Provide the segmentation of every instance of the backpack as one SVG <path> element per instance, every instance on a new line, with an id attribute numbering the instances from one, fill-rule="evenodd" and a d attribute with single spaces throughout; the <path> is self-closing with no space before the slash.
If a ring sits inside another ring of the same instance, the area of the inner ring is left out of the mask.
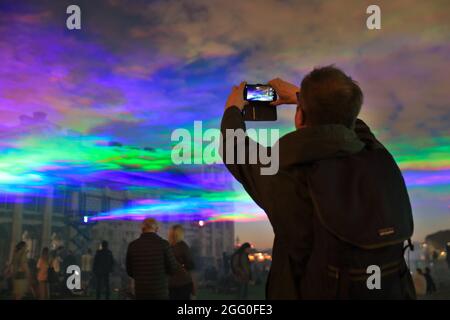
<path id="1" fill-rule="evenodd" d="M 307 267 L 310 279 L 301 284 L 301 295 L 308 298 L 351 299 L 416 299 L 415 292 L 410 273 L 404 258 L 404 242 L 408 241 L 408 247 L 413 248 L 410 239 L 413 232 L 412 212 L 405 184 L 400 171 L 390 154 L 384 149 L 370 151 L 364 150 L 351 157 L 321 160 L 311 167 L 307 174 L 307 183 L 313 206 L 315 225 L 315 243 Z"/>

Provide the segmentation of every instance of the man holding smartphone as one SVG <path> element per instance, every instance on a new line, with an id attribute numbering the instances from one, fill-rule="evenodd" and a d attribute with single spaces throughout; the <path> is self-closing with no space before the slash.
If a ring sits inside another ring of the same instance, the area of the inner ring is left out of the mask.
<path id="1" fill-rule="evenodd" d="M 301 88 L 277 78 L 269 82 L 278 95 L 278 99 L 271 103 L 274 107 L 281 104 L 297 104 L 294 121 L 296 130 L 282 137 L 274 150 L 279 150 L 280 170 L 274 175 L 261 175 L 262 163 L 249 162 L 251 150 L 259 150 L 249 145 L 257 143 L 247 137 L 243 141 L 229 132 L 246 129 L 242 111 L 247 102 L 243 95 L 245 83 L 235 86 L 227 100 L 221 126 L 223 147 L 232 144 L 234 158 L 238 154 L 237 149 L 245 146 L 245 163 L 227 160 L 228 147 L 223 149 L 222 157 L 228 169 L 243 186 L 252 198 L 267 214 L 274 231 L 273 259 L 266 290 L 267 299 L 414 299 L 415 294 L 410 275 L 404 259 L 404 242 L 411 237 L 413 230 L 412 214 L 406 187 L 400 171 L 391 155 L 375 137 L 365 123 L 357 118 L 363 102 L 363 94 L 357 83 L 340 70 L 332 66 L 315 69 L 302 80 Z"/>

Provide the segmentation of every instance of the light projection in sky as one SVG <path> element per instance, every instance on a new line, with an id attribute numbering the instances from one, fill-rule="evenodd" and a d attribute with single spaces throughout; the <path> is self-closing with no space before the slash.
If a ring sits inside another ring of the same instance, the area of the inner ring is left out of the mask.
<path id="1" fill-rule="evenodd" d="M 382 2 L 383 25 L 380 31 L 369 31 L 364 27 L 365 7 L 360 1 L 333 2 L 325 1 L 265 1 L 265 5 L 256 7 L 246 1 L 215 2 L 200 0 L 186 2 L 146 1 L 125 1 L 79 2 L 83 17 L 81 30 L 71 31 L 65 29 L 66 1 L 28 2 L 5 0 L 0 5 L 0 192 L 13 195 L 34 194 L 51 186 L 67 184 L 89 184 L 133 191 L 158 192 L 158 196 L 137 199 L 129 207 L 92 216 L 90 220 L 139 219 L 148 214 L 164 219 L 201 219 L 208 222 L 231 220 L 250 221 L 265 219 L 264 214 L 221 167 L 223 179 L 218 180 L 201 165 L 174 166 L 170 159 L 172 131 L 178 128 L 191 130 L 194 121 L 203 121 L 203 128 L 217 128 L 230 87 L 243 80 L 253 83 L 264 83 L 272 78 L 281 77 L 296 83 L 316 65 L 336 64 L 360 83 L 365 95 L 361 116 L 393 154 L 403 172 L 412 201 L 416 223 L 416 236 L 422 237 L 437 227 L 450 228 L 450 92 L 447 85 L 450 81 L 450 11 L 450 2 L 419 2 L 412 6 L 405 0 Z M 278 122 L 265 125 L 287 132 L 293 129 L 293 107 L 280 107 Z"/>

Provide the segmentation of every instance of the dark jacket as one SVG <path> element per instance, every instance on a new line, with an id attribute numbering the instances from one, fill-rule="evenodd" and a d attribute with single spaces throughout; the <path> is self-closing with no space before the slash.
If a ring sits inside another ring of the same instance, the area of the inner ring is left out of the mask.
<path id="1" fill-rule="evenodd" d="M 114 261 L 112 253 L 109 249 L 101 249 L 96 252 L 94 259 L 93 266 L 93 270 L 94 274 L 98 274 L 99 275 L 111 273 L 113 269 Z"/>
<path id="2" fill-rule="evenodd" d="M 168 242 L 152 232 L 153 233 L 143 233 L 140 237 L 129 244 L 126 260 L 126 266 L 128 275 L 135 280 L 135 291 L 136 299 L 168 299 L 169 295 L 168 288 L 168 276 L 176 273 L 181 267 L 177 262 L 170 247 Z"/>
<path id="3" fill-rule="evenodd" d="M 178 287 L 182 286 L 187 285 L 193 282 L 192 277 L 190 271 L 194 269 L 194 264 L 190 249 L 188 245 L 184 241 L 180 241 L 171 247 L 173 251 L 175 257 L 177 261 L 182 267 L 182 268 L 169 278 L 169 286 L 170 288 L 174 287 Z"/>
<path id="4" fill-rule="evenodd" d="M 231 260 L 233 273 L 235 277 L 236 280 L 241 283 L 248 283 L 252 278 L 251 268 L 250 261 L 246 252 L 235 252 L 235 254 L 233 255 Z"/>
<path id="5" fill-rule="evenodd" d="M 337 238 L 330 231 L 334 228 L 341 230 L 358 229 L 356 239 L 364 244 L 366 231 L 363 226 L 354 227 L 359 221 L 352 220 L 358 213 L 367 211 L 369 214 L 376 210 L 386 211 L 390 215 L 410 218 L 402 223 L 401 235 L 412 233 L 412 221 L 409 200 L 400 171 L 389 153 L 376 139 L 364 122 L 358 119 L 354 131 L 341 125 L 326 125 L 299 129 L 282 137 L 272 150 L 279 148 L 279 172 L 274 175 L 261 175 L 261 164 L 248 164 L 248 145 L 255 142 L 248 138 L 234 140 L 234 155 L 239 144 L 246 144 L 246 163 L 240 164 L 226 164 L 227 168 L 242 185 L 250 196 L 267 214 L 275 234 L 271 268 L 268 280 L 266 294 L 268 299 L 328 298 L 327 261 L 330 255 L 336 255 L 335 251 L 327 246 L 326 238 Z M 222 121 L 221 128 L 224 139 L 223 158 L 226 163 L 227 142 L 232 136 L 227 136 L 226 129 L 246 129 L 241 112 L 238 108 L 232 107 L 225 111 Z M 404 241 L 400 241 L 394 255 L 403 259 L 401 248 Z M 324 211 L 332 222 L 330 229 L 324 222 L 323 215 Z"/>

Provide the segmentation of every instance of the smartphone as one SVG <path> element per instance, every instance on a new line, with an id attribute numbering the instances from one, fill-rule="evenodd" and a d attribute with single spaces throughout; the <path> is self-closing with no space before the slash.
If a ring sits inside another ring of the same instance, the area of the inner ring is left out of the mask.
<path id="1" fill-rule="evenodd" d="M 277 99 L 277 95 L 274 89 L 274 88 L 269 85 L 261 84 L 246 84 L 245 88 L 244 89 L 244 100 L 254 102 L 272 102 L 276 100 Z"/>
<path id="2" fill-rule="evenodd" d="M 245 121 L 277 121 L 277 112 L 275 106 L 269 104 L 277 99 L 277 95 L 274 89 L 270 85 L 260 84 L 247 84 L 244 89 L 244 100 L 249 102 L 244 108 L 243 112 Z"/>

